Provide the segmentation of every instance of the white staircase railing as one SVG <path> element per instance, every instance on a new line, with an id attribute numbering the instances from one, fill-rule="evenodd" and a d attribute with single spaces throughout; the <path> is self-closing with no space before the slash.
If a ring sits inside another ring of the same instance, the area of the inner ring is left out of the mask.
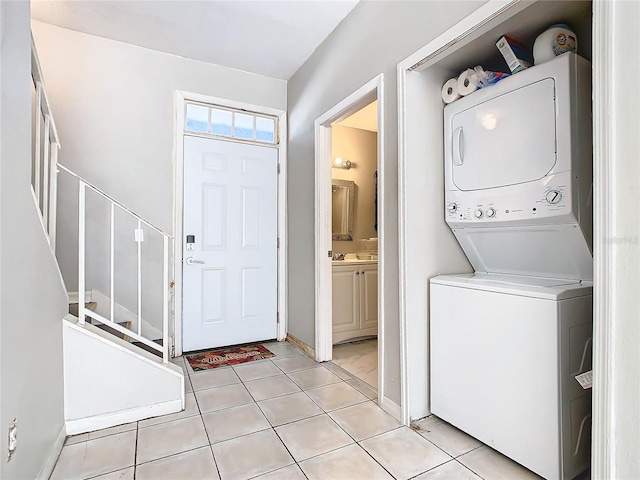
<path id="1" fill-rule="evenodd" d="M 169 329 L 170 304 L 169 285 L 170 243 L 173 237 L 129 209 L 81 177 L 62 165 L 57 164 L 58 169 L 74 177 L 78 183 L 78 313 L 79 323 L 83 325 L 87 316 L 101 323 L 162 354 L 163 363 L 168 363 L 170 354 Z M 84 295 L 86 288 L 86 194 L 87 188 L 108 202 L 110 211 L 109 231 L 110 239 L 110 317 L 107 318 L 91 310 L 86 308 Z M 115 318 L 115 222 L 116 208 L 133 218 L 137 223 L 137 228 L 134 234 L 137 248 L 137 329 L 133 330 L 119 324 Z M 142 294 L 143 288 L 142 261 L 143 225 L 162 235 L 163 248 L 162 271 L 162 346 L 142 335 Z"/>
<path id="2" fill-rule="evenodd" d="M 42 73 L 34 43 L 32 38 L 31 60 L 32 88 L 33 101 L 32 159 L 32 189 L 52 251 L 55 252 L 56 202 L 57 195 L 56 188 L 56 166 L 60 144 L 48 97 L 46 92 Z"/>

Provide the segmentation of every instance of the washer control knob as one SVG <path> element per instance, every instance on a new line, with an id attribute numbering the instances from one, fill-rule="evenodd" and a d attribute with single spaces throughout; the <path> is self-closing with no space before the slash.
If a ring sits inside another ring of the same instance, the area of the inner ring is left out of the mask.
<path id="1" fill-rule="evenodd" d="M 546 193 L 546 201 L 550 204 L 559 204 L 562 199 L 562 194 L 560 191 L 556 190 L 551 190 Z"/>
<path id="2" fill-rule="evenodd" d="M 450 203 L 447 207 L 447 209 L 449 213 L 454 214 L 457 210 L 457 204 L 453 203 Z"/>
<path id="3" fill-rule="evenodd" d="M 487 217 L 490 218 L 495 217 L 496 213 L 496 210 L 493 208 L 489 208 L 486 212 Z"/>
<path id="4" fill-rule="evenodd" d="M 483 217 L 484 214 L 482 210 L 480 209 L 476 209 L 474 213 L 475 217 L 479 219 Z"/>

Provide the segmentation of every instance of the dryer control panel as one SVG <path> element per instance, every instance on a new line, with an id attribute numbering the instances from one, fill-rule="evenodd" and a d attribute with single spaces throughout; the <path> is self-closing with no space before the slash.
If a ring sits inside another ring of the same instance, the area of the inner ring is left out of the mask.
<path id="1" fill-rule="evenodd" d="M 453 227 L 472 226 L 497 226 L 503 224 L 515 225 L 519 224 L 560 223 L 573 216 L 573 208 L 571 180 L 568 171 L 527 184 L 509 186 L 488 191 L 446 191 L 445 196 L 445 218 L 448 224 Z"/>

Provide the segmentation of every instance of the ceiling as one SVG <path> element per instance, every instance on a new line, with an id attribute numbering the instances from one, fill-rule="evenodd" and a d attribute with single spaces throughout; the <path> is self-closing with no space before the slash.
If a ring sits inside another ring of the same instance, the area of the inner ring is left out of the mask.
<path id="1" fill-rule="evenodd" d="M 32 19 L 81 32 L 206 62 L 281 79 L 288 80 L 355 6 L 359 0 L 207 0 L 131 1 L 107 0 L 32 0 Z"/>
<path id="2" fill-rule="evenodd" d="M 361 129 L 376 132 L 378 131 L 377 118 L 377 113 L 378 103 L 377 100 L 364 107 L 342 121 L 338 122 L 338 125 L 348 127 Z"/>

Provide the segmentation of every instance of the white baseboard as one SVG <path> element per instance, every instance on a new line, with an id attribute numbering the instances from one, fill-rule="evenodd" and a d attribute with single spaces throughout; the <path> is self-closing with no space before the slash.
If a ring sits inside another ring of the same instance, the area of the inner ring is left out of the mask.
<path id="1" fill-rule="evenodd" d="M 53 445 L 50 450 L 49 454 L 43 463 L 37 476 L 37 480 L 48 480 L 52 473 L 56 464 L 64 444 L 67 435 L 64 423 Z"/>
<path id="2" fill-rule="evenodd" d="M 182 408 L 182 401 L 179 399 L 163 403 L 135 408 L 123 411 L 80 419 L 66 420 L 66 431 L 67 435 L 74 435 L 98 430 L 162 415 L 179 412 Z"/>
<path id="3" fill-rule="evenodd" d="M 386 397 L 381 396 L 379 399 L 379 405 L 382 409 L 388 413 L 396 419 L 402 422 L 402 413 L 400 405 L 392 401 Z"/>
<path id="4" fill-rule="evenodd" d="M 290 343 L 302 350 L 306 355 L 315 360 L 317 360 L 315 350 L 296 337 L 289 333 L 286 333 L 286 340 Z"/>

